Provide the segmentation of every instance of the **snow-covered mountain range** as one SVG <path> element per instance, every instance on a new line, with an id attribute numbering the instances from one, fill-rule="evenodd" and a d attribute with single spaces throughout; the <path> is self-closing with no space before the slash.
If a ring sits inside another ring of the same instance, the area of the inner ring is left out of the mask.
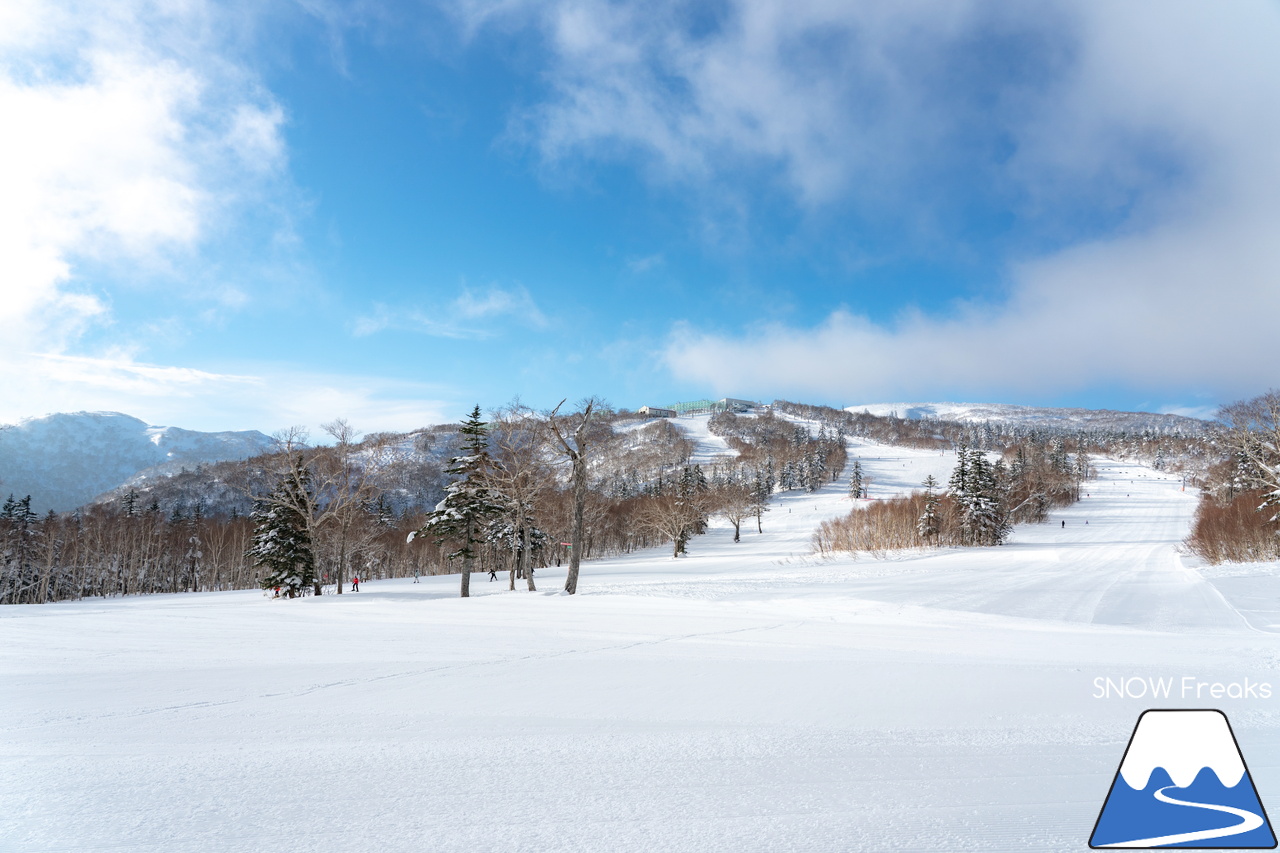
<path id="1" fill-rule="evenodd" d="M 910 420 L 932 419 L 965 422 L 1015 423 L 1023 426 L 1065 430 L 1098 429 L 1137 432 L 1149 430 L 1195 434 L 1207 428 L 1209 422 L 1180 415 L 1073 408 L 1036 407 L 1006 404 L 942 402 L 922 403 L 899 402 L 847 406 L 845 410 L 857 413 L 865 411 L 881 417 L 893 416 Z"/>
<path id="2" fill-rule="evenodd" d="M 0 501 L 7 495 L 32 496 L 32 508 L 42 513 L 48 510 L 65 511 L 81 506 L 108 492 L 213 462 L 243 459 L 273 449 L 273 440 L 259 431 L 204 433 L 175 427 L 152 426 L 136 418 L 115 412 L 83 412 L 54 414 L 25 420 L 0 431 Z M 1196 435 L 1208 427 L 1208 422 L 1177 415 L 1011 405 L 1010 404 L 936 403 L 884 403 L 850 406 L 846 410 L 915 420 L 932 419 L 966 422 L 995 422 L 1068 431 L 1083 429 L 1134 432 L 1150 430 L 1166 434 Z"/>
<path id="3" fill-rule="evenodd" d="M 259 431 L 203 432 L 163 426 L 152 426 L 136 418 L 116 412 L 58 413 L 25 420 L 0 431 L 0 495 L 32 496 L 32 508 L 38 512 L 70 510 L 144 472 L 157 475 L 218 461 L 247 458 L 274 448 L 272 439 Z"/>

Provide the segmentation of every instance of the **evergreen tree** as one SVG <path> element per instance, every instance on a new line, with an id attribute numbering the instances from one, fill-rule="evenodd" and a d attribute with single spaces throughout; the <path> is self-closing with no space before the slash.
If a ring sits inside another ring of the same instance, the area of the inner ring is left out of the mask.
<path id="1" fill-rule="evenodd" d="M 958 460 L 949 482 L 948 491 L 959 510 L 961 545 L 1001 545 L 1007 537 L 1009 530 L 1001 484 L 993 467 L 983 452 L 961 445 L 957 451 Z"/>
<path id="2" fill-rule="evenodd" d="M 850 482 L 849 497 L 853 499 L 859 499 L 864 497 L 864 477 L 861 465 L 859 460 L 855 459 Z"/>
<path id="3" fill-rule="evenodd" d="M 764 470 L 756 469 L 752 488 L 753 498 L 753 507 L 757 522 L 758 533 L 762 533 L 762 513 L 768 510 L 768 502 L 772 492 L 772 484 L 768 475 Z"/>
<path id="4" fill-rule="evenodd" d="M 1007 536 L 1008 529 L 1004 516 L 1004 502 L 1002 498 L 1000 481 L 996 470 L 987 459 L 985 453 L 976 451 L 971 453 L 968 490 L 965 505 L 971 544 L 985 546 L 1002 544 Z"/>
<path id="5" fill-rule="evenodd" d="M 680 541 L 679 553 L 685 553 L 684 545 L 691 535 L 699 535 L 704 534 L 709 520 L 704 505 L 709 486 L 701 465 L 685 466 L 677 490 L 678 501 L 688 508 L 689 528 L 687 535 Z"/>
<path id="6" fill-rule="evenodd" d="M 31 496 L 16 501 L 11 494 L 0 512 L 0 547 L 0 584 L 0 603 L 13 603 L 37 600 L 34 593 L 38 584 L 39 574 L 35 565 L 36 541 L 39 531 L 39 515 L 31 510 Z"/>
<path id="7" fill-rule="evenodd" d="M 815 492 L 822 486 L 826 479 L 826 460 L 821 445 L 817 445 L 806 457 L 804 471 L 804 488 L 810 492 Z"/>
<path id="8" fill-rule="evenodd" d="M 924 509 L 917 523 L 917 533 L 926 545 L 935 543 L 940 533 L 940 523 L 938 511 L 940 496 L 937 491 L 939 485 L 933 475 L 928 475 L 923 483 L 926 491 Z"/>
<path id="9" fill-rule="evenodd" d="M 797 484 L 796 479 L 795 465 L 791 461 L 787 461 L 783 465 L 778 478 L 778 485 L 782 490 L 789 491 L 795 488 Z"/>
<path id="10" fill-rule="evenodd" d="M 295 507 L 303 503 L 289 492 L 298 487 L 288 477 L 280 482 L 269 496 L 255 500 L 251 519 L 254 524 L 254 535 L 246 555 L 252 564 L 265 570 L 260 585 L 265 589 L 279 589 L 287 597 L 294 598 L 316 583 L 316 570 L 315 559 L 305 520 Z M 304 478 L 303 487 L 309 486 Z"/>
<path id="11" fill-rule="evenodd" d="M 185 528 L 188 546 L 185 559 L 191 591 L 199 592 L 199 580 L 203 557 L 200 535 L 201 523 L 203 518 L 204 502 L 201 498 L 196 501 L 192 515 L 185 521 Z"/>
<path id="12" fill-rule="evenodd" d="M 463 558 L 460 597 L 469 597 L 470 575 L 476 555 L 475 546 L 483 543 L 482 533 L 487 522 L 503 512 L 500 497 L 489 488 L 487 475 L 492 464 L 487 447 L 488 431 L 477 404 L 458 432 L 463 436 L 462 454 L 454 457 L 446 472 L 455 478 L 446 491 L 446 496 L 437 506 L 418 533 L 433 535 L 438 545 L 450 540 L 459 546 L 447 556 Z"/>

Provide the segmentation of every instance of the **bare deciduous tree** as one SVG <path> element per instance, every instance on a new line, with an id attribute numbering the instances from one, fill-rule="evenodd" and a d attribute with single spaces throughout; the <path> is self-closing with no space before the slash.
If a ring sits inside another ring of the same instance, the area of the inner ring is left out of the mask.
<path id="1" fill-rule="evenodd" d="M 384 462 L 384 445 L 377 441 L 363 447 L 358 441 L 358 433 L 346 420 L 338 419 L 322 427 L 335 440 L 332 447 L 308 447 L 306 429 L 295 426 L 274 435 L 282 453 L 283 470 L 278 473 L 295 487 L 287 491 L 295 505 L 290 507 L 298 512 L 306 523 L 311 542 L 329 559 L 338 595 L 342 593 L 348 563 L 369 538 L 365 527 L 356 523 L 359 515 L 376 493 L 375 482 L 378 469 Z M 314 592 L 319 596 L 324 576 L 318 572 Z"/>
<path id="2" fill-rule="evenodd" d="M 762 509 L 754 489 L 746 483 L 729 483 L 717 489 L 712 497 L 715 506 L 714 513 L 730 522 L 734 529 L 734 543 L 740 542 L 740 530 L 742 522 L 757 515 L 757 511 Z"/>
<path id="3" fill-rule="evenodd" d="M 529 409 L 517 401 L 495 415 L 493 430 L 493 465 L 488 474 L 494 491 L 499 494 L 509 513 L 513 531 L 519 536 L 518 561 L 510 569 L 509 588 L 514 591 L 517 574 L 526 579 L 528 591 L 536 591 L 531 562 L 531 529 L 534 525 L 533 512 L 540 497 L 553 481 L 553 472 L 548 460 L 542 421 Z"/>
<path id="4" fill-rule="evenodd" d="M 1257 489 L 1268 494 L 1264 506 L 1275 508 L 1280 514 L 1280 391 L 1272 390 L 1250 400 L 1236 402 L 1221 408 L 1218 413 L 1219 420 L 1226 426 L 1226 441 L 1233 452 L 1245 463 L 1240 474 L 1247 481 L 1241 484 L 1245 489 Z"/>
<path id="5" fill-rule="evenodd" d="M 571 531 L 571 553 L 569 557 L 569 566 L 564 589 L 568 594 L 575 594 L 577 585 L 584 538 L 584 519 L 587 496 L 588 477 L 589 427 L 598 401 L 593 398 L 586 401 L 581 413 L 558 418 L 558 413 L 565 400 L 561 401 L 552 411 L 547 419 L 549 427 L 562 453 L 571 463 L 571 479 L 573 495 L 573 519 Z M 566 439 L 566 432 L 572 437 Z"/>

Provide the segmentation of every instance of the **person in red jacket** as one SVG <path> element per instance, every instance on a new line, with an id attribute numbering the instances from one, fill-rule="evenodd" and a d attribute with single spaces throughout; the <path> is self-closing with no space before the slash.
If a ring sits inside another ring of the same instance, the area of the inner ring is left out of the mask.
<path id="1" fill-rule="evenodd" d="M 351 591 L 354 592 L 358 591 L 360 580 L 358 576 L 352 576 L 352 586 Z"/>

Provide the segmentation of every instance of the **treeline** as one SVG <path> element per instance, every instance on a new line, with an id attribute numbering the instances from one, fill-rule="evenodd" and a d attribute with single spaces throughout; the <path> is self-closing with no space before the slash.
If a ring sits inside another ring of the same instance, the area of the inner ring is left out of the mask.
<path id="1" fill-rule="evenodd" d="M 771 409 L 758 416 L 741 416 L 731 412 L 717 413 L 710 418 L 708 426 L 710 432 L 723 438 L 738 455 L 739 465 L 745 467 L 753 477 L 762 477 L 782 490 L 804 490 L 812 492 L 838 477 L 847 464 L 847 451 L 842 434 L 821 424 L 815 436 L 807 426 L 778 418 Z"/>
<path id="2" fill-rule="evenodd" d="M 1199 483 L 1210 467 L 1221 456 L 1222 434 L 1213 424 L 1172 425 L 1164 428 L 1150 427 L 1138 430 L 1097 427 L 1049 427 L 1009 421 L 958 422 L 939 419 L 906 419 L 892 416 L 884 417 L 821 406 L 778 400 L 771 405 L 774 410 L 817 422 L 837 435 L 862 437 L 880 443 L 928 449 L 948 449 L 961 446 L 996 452 L 1019 446 L 1048 446 L 1058 442 L 1070 453 L 1082 452 L 1090 456 L 1103 456 L 1150 465 L 1159 470 L 1186 474 L 1191 482 Z"/>
<path id="3" fill-rule="evenodd" d="M 224 516 L 208 516 L 199 501 L 188 511 L 163 512 L 156 502 L 140 508 L 136 491 L 114 505 L 92 505 L 71 513 L 38 515 L 30 511 L 30 498 L 7 500 L 0 514 L 0 604 L 49 602 L 95 596 L 244 589 L 260 587 L 265 572 L 246 555 L 254 532 L 253 518 L 233 512 Z M 361 572 L 372 577 L 391 577 L 431 570 L 432 554 L 427 550 L 406 548 L 403 534 L 371 506 L 367 510 L 366 530 L 360 534 L 361 547 L 351 555 Z M 333 562 L 332 539 L 323 537 L 318 549 L 322 559 Z M 324 582 L 331 585 L 335 579 L 325 572 Z"/>
<path id="4" fill-rule="evenodd" d="M 68 513 L 36 517 L 28 499 L 10 498 L 0 515 L 0 603 L 35 603 L 94 596 L 280 587 L 299 595 L 341 590 L 354 574 L 369 580 L 459 572 L 467 558 L 473 570 L 503 572 L 511 588 L 543 567 L 573 562 L 575 525 L 579 523 L 578 561 L 669 543 L 678 557 L 715 516 L 727 519 L 739 533 L 749 520 L 761 531 L 770 494 L 783 489 L 814 489 L 838 476 L 845 463 L 843 442 L 827 430 L 810 431 L 775 417 L 722 419 L 718 426 L 739 456 L 700 465 L 691 462 L 694 446 L 669 420 L 642 422 L 596 403 L 590 415 L 537 413 L 516 405 L 495 413 L 483 430 L 483 445 L 489 460 L 482 475 L 498 509 L 485 517 L 464 550 L 457 534 L 431 535 L 427 524 L 454 487 L 471 476 L 449 473 L 467 453 L 459 425 L 440 426 L 407 434 L 358 435 L 342 420 L 325 426 L 328 445 L 316 446 L 300 428 L 278 434 L 279 451 L 244 461 L 210 465 L 122 490 L 112 499 Z M 584 487 L 578 495 L 573 460 L 555 440 L 553 426 L 570 436 L 569 449 L 581 448 Z M 286 522 L 302 532 L 292 540 L 281 533 Z"/>
<path id="5" fill-rule="evenodd" d="M 866 551 L 880 556 L 891 550 L 945 546 L 990 546 L 1004 544 L 1014 524 L 1045 521 L 1051 508 L 1068 505 L 1079 499 L 1082 482 L 1091 475 L 1088 456 L 1084 453 L 1068 454 L 1061 438 L 1046 444 L 1023 443 L 1007 448 L 993 464 L 984 451 L 960 446 L 957 462 L 944 492 L 931 476 L 923 484 L 924 490 L 905 497 L 870 502 L 851 511 L 847 516 L 823 522 L 814 535 L 814 547 L 821 553 Z"/>
<path id="6" fill-rule="evenodd" d="M 1266 561 L 1280 559 L 1280 392 L 1273 390 L 1254 398 L 1225 406 L 1218 413 L 1223 426 L 1218 442 L 1220 457 L 1200 482 L 1201 496 L 1191 534 L 1186 541 L 1189 548 L 1210 563 Z"/>

